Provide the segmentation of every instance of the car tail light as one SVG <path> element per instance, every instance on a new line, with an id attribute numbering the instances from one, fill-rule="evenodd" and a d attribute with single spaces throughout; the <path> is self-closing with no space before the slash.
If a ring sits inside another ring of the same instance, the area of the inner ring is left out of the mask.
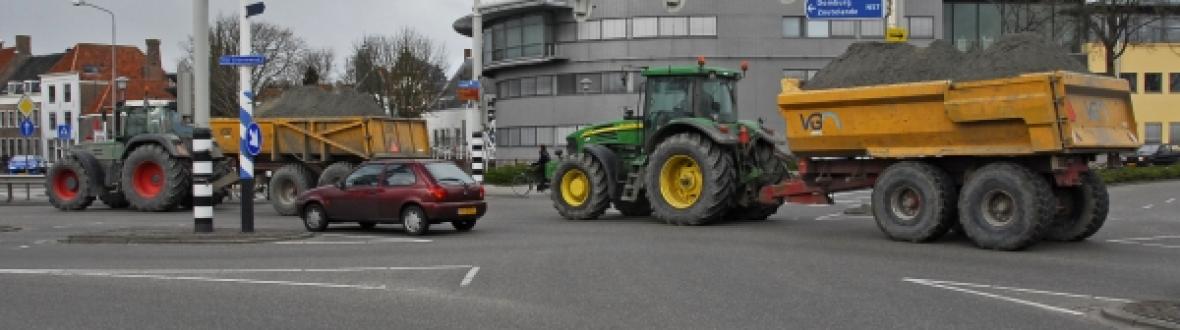
<path id="1" fill-rule="evenodd" d="M 748 144 L 750 141 L 750 136 L 748 130 L 746 126 L 743 125 L 739 127 L 739 131 L 738 138 L 740 143 L 743 144 Z"/>
<path id="2" fill-rule="evenodd" d="M 480 200 L 481 200 L 485 199 L 486 191 L 485 192 L 485 187 L 482 185 L 480 185 L 478 191 L 478 196 Z"/>
<path id="3" fill-rule="evenodd" d="M 438 201 L 442 201 L 446 198 L 447 194 L 446 190 L 439 186 L 432 186 L 428 188 L 430 195 Z"/>

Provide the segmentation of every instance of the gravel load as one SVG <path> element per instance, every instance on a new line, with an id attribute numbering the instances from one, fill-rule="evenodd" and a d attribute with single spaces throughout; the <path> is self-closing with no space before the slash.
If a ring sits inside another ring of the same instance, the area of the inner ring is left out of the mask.
<path id="1" fill-rule="evenodd" d="M 965 53 L 959 51 L 948 41 L 938 40 L 923 48 L 904 43 L 863 42 L 851 45 L 845 53 L 831 62 L 812 79 L 806 82 L 801 88 L 808 90 L 839 88 L 939 80 L 968 81 L 1001 78 L 1027 73 L 1060 70 L 1080 72 L 1088 71 L 1080 61 L 1070 56 L 1064 49 L 1036 34 L 1023 33 L 1003 36 L 985 50 Z"/>
<path id="2" fill-rule="evenodd" d="M 378 105 L 373 97 L 353 90 L 346 90 L 334 92 L 329 92 L 313 86 L 302 86 L 286 90 L 281 97 L 259 109 L 257 117 L 335 117 L 358 116 L 386 116 L 385 111 Z"/>

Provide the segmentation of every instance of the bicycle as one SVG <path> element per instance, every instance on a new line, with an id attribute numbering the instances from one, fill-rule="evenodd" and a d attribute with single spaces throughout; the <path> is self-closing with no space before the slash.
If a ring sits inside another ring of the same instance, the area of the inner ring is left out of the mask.
<path id="1" fill-rule="evenodd" d="M 526 197 L 535 190 L 540 193 L 539 185 L 539 181 L 536 175 L 535 166 L 532 166 L 528 172 L 520 173 L 513 178 L 510 186 L 515 195 L 519 197 Z"/>

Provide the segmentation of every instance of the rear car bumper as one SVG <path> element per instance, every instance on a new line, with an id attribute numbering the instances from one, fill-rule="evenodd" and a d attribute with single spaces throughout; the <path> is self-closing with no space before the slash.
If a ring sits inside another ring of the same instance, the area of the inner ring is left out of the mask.
<path id="1" fill-rule="evenodd" d="M 485 201 L 467 201 L 465 202 L 424 203 L 423 202 L 422 206 L 428 218 L 433 222 L 446 222 L 458 220 L 476 220 L 483 216 L 486 212 L 487 206 Z M 459 214 L 461 209 L 475 208 L 475 214 Z"/>

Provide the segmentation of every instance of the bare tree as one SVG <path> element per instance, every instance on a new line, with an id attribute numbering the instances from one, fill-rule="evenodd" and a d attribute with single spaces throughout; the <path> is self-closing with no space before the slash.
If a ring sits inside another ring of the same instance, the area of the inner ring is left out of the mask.
<path id="1" fill-rule="evenodd" d="M 396 116 L 416 117 L 431 106 L 445 86 L 445 52 L 440 43 L 425 36 L 412 29 L 405 28 L 391 36 L 365 36 L 353 46 L 353 55 L 348 58 L 344 75 L 342 80 L 355 86 L 357 90 L 376 95 L 382 105 L 388 107 Z"/>
<path id="2" fill-rule="evenodd" d="M 1143 40 L 1137 37 L 1145 29 L 1166 17 L 1180 15 L 1180 7 L 1173 5 L 1161 4 L 1148 0 L 1090 0 L 1086 5 L 1079 7 L 1078 16 L 1086 18 L 1085 23 L 1088 34 L 1092 40 L 1103 47 L 1106 73 L 1112 75 L 1116 74 L 1116 63 L 1130 45 L 1156 41 L 1152 40 Z"/>
<path id="3" fill-rule="evenodd" d="M 266 88 L 298 82 L 303 73 L 301 64 L 307 51 L 306 43 L 288 28 L 265 22 L 255 22 L 251 24 L 253 53 L 265 56 L 267 60 L 264 64 L 254 67 L 250 82 L 251 90 L 259 92 Z M 238 107 L 238 73 L 234 67 L 213 66 L 210 74 L 211 111 L 213 116 L 228 117 L 236 117 Z M 210 28 L 210 53 L 211 63 L 217 63 L 218 58 L 223 55 L 238 55 L 239 29 L 237 16 L 222 15 L 218 17 Z M 190 57 L 194 56 L 191 41 L 186 46 Z"/>
<path id="4" fill-rule="evenodd" d="M 332 77 L 335 58 L 335 54 L 331 48 L 315 49 L 307 50 L 301 57 L 298 71 L 305 75 L 310 71 L 315 71 L 317 78 L 317 82 L 330 82 Z"/>

